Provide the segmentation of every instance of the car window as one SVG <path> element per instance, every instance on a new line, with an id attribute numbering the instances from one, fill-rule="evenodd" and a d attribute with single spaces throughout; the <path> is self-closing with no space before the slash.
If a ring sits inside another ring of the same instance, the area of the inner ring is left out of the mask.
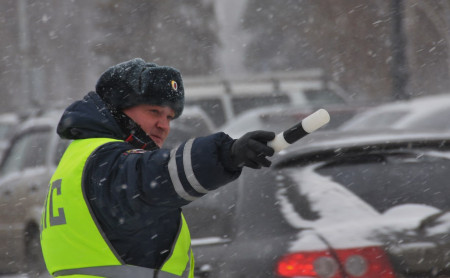
<path id="1" fill-rule="evenodd" d="M 220 98 L 215 98 L 211 97 L 213 98 L 195 99 L 186 99 L 186 105 L 189 106 L 198 106 L 201 108 L 209 115 L 215 126 L 219 126 L 226 122 L 226 116 L 225 109 L 222 102 Z"/>
<path id="2" fill-rule="evenodd" d="M 11 147 L 10 148 L 3 162 L 1 170 L 1 175 L 3 176 L 6 174 L 11 172 L 15 172 L 20 170 L 24 160 L 25 160 L 25 155 L 24 155 L 28 144 L 29 138 L 24 136 L 15 141 Z"/>
<path id="3" fill-rule="evenodd" d="M 29 144 L 26 149 L 25 157 L 26 157 L 23 165 L 23 169 L 41 166 L 45 164 L 48 151 L 50 135 L 50 131 L 41 131 L 37 132 L 34 132 L 30 135 Z"/>
<path id="4" fill-rule="evenodd" d="M 311 105 L 319 106 L 327 104 L 343 104 L 346 102 L 334 92 L 330 90 L 306 90 L 304 93 L 306 98 Z"/>
<path id="5" fill-rule="evenodd" d="M 274 95 L 258 96 L 234 96 L 232 100 L 233 109 L 236 116 L 251 109 L 264 106 L 269 106 L 279 104 L 289 104 L 290 100 L 288 96 L 284 94 L 272 94 Z"/>
<path id="6" fill-rule="evenodd" d="M 48 149 L 50 134 L 49 130 L 41 130 L 37 131 L 32 131 L 22 135 L 14 140 L 12 145 L 3 163 L 0 172 L 2 176 L 8 173 L 23 170 L 27 168 L 39 166 L 45 164 L 45 159 Z"/>
<path id="7" fill-rule="evenodd" d="M 436 155 L 438 152 L 420 151 L 414 152 L 401 152 L 354 156 L 337 159 L 315 169 L 319 174 L 330 178 L 351 191 L 378 211 L 383 212 L 393 207 L 404 204 L 422 204 L 432 206 L 442 210 L 450 210 L 448 199 L 450 195 L 450 188 L 447 183 L 450 178 L 450 155 Z"/>

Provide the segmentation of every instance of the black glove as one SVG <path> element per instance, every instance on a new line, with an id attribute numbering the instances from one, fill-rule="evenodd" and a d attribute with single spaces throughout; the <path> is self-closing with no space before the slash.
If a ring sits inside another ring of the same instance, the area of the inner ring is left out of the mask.
<path id="1" fill-rule="evenodd" d="M 267 142 L 273 140 L 275 137 L 275 133 L 266 131 L 253 131 L 245 134 L 234 142 L 231 148 L 231 157 L 232 161 L 235 165 L 239 167 L 246 166 L 255 169 L 259 169 L 262 167 L 269 167 L 272 163 L 265 157 L 274 155 L 274 151 L 271 147 L 267 146 Z"/>

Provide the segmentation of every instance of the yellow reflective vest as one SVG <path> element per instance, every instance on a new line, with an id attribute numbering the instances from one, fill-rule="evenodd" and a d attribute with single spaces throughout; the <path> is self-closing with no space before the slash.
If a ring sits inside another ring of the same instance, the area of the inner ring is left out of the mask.
<path id="1" fill-rule="evenodd" d="M 180 277 L 193 278 L 194 262 L 189 231 L 183 214 L 181 218 L 180 228 L 170 254 L 160 269 L 153 269 L 129 265 L 125 264 L 103 233 L 92 212 L 84 191 L 83 180 L 83 171 L 88 157 L 101 145 L 111 142 L 120 142 L 120 140 L 105 138 L 78 139 L 71 143 L 62 158 L 50 182 L 47 198 L 43 210 L 41 225 L 41 246 L 47 268 L 50 274 L 54 276 L 87 277 L 103 277 L 114 278 L 131 277 L 135 278 L 144 277 L 156 277 L 161 278 Z"/>

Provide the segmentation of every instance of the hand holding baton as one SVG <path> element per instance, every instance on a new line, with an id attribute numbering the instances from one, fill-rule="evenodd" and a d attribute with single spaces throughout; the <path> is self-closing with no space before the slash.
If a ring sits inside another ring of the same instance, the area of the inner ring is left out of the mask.
<path id="1" fill-rule="evenodd" d="M 276 152 L 278 152 L 329 122 L 330 117 L 327 111 L 323 109 L 320 109 L 304 119 L 299 123 L 277 135 L 272 132 L 259 130 L 246 133 L 234 142 L 231 148 L 231 159 L 234 166 L 241 167 L 246 166 L 254 169 L 258 169 L 262 167 L 268 167 L 272 164 L 266 157 L 271 156 Z"/>
<path id="2" fill-rule="evenodd" d="M 320 109 L 318 110 L 302 120 L 301 122 L 282 132 L 277 135 L 273 140 L 267 143 L 267 145 L 274 149 L 275 152 L 279 152 L 305 136 L 313 132 L 329 122 L 330 120 L 330 116 L 328 112 L 324 109 Z"/>

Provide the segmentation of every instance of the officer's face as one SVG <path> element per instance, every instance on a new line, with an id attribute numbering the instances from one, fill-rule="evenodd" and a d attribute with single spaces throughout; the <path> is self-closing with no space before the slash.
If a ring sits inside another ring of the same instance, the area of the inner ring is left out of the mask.
<path id="1" fill-rule="evenodd" d="M 170 121 L 175 117 L 175 112 L 169 107 L 144 104 L 125 109 L 123 112 L 129 117 L 134 120 L 159 147 L 163 147 L 162 146 L 168 135 L 170 130 Z"/>

